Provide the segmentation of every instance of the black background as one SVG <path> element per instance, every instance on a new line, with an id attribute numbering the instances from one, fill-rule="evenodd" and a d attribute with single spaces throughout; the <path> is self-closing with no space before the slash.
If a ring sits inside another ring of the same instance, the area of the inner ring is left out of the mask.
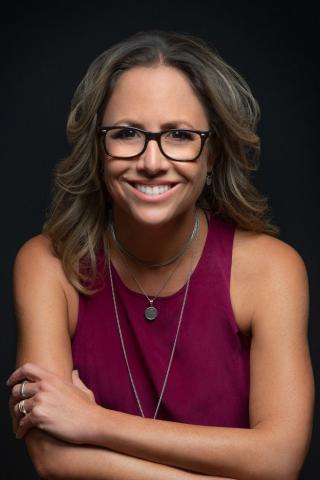
<path id="1" fill-rule="evenodd" d="M 254 183 L 269 199 L 273 214 L 273 221 L 281 227 L 281 239 L 294 247 L 304 259 L 308 271 L 310 286 L 310 310 L 309 333 L 311 353 L 316 380 L 319 364 L 318 343 L 319 325 L 319 212 L 319 124 L 318 120 L 319 92 L 319 17 L 311 3 L 213 1 L 209 2 L 119 2 L 100 1 L 36 2 L 16 2 L 1 9 L 1 163 L 1 242 L 1 320 L 2 324 L 1 349 L 2 356 L 1 367 L 1 471 L 4 479 L 15 479 L 23 475 L 25 480 L 37 478 L 26 452 L 23 441 L 16 441 L 13 435 L 7 406 L 8 394 L 4 381 L 14 369 L 16 332 L 12 303 L 12 265 L 18 249 L 26 240 L 40 232 L 49 198 L 52 169 L 57 161 L 69 153 L 65 135 L 65 125 L 73 92 L 92 60 L 109 46 L 137 31 L 158 28 L 197 35 L 208 41 L 226 61 L 239 70 L 249 84 L 261 107 L 262 116 L 258 131 L 262 140 L 261 167 L 254 177 Z M 319 415 L 316 411 L 312 443 L 300 479 L 315 479 L 317 466 L 318 422 Z"/>

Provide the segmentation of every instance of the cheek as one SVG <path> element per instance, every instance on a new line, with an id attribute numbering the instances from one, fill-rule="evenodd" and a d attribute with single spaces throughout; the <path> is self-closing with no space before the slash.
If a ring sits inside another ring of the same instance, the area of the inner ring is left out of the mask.
<path id="1" fill-rule="evenodd" d="M 123 170 L 120 163 L 115 162 L 108 160 L 106 160 L 104 166 L 104 171 L 103 175 L 104 181 L 108 189 L 110 188 L 108 187 L 114 188 L 115 185 L 117 180 L 118 180 L 121 175 Z"/>
<path id="2" fill-rule="evenodd" d="M 206 166 L 203 161 L 203 164 L 199 165 L 193 165 L 193 167 L 196 167 L 189 170 L 187 175 L 185 174 L 187 178 L 192 184 L 194 189 L 197 193 L 201 193 L 205 185 L 207 172 L 206 167 Z"/>
<path id="3" fill-rule="evenodd" d="M 197 173 L 195 184 L 195 195 L 197 199 L 200 197 L 205 187 L 206 183 L 207 170 L 205 165 L 203 165 L 201 169 Z"/>
<path id="4" fill-rule="evenodd" d="M 116 181 L 117 177 L 116 173 L 116 169 L 112 167 L 110 169 L 110 165 L 105 165 L 103 174 L 103 178 L 106 189 L 111 198 L 114 199 L 116 196 L 117 189 L 117 185 Z"/>

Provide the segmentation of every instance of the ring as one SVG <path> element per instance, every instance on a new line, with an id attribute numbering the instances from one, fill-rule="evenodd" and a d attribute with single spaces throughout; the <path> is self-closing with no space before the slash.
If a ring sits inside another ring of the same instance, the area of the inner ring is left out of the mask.
<path id="1" fill-rule="evenodd" d="M 25 415 L 27 414 L 27 412 L 25 408 L 24 401 L 25 403 L 25 400 L 21 400 L 18 404 L 18 406 L 19 412 Z"/>
<path id="2" fill-rule="evenodd" d="M 24 398 L 27 398 L 27 396 L 24 391 L 25 385 L 25 384 L 29 382 L 26 380 L 24 380 L 20 385 L 20 396 Z"/>

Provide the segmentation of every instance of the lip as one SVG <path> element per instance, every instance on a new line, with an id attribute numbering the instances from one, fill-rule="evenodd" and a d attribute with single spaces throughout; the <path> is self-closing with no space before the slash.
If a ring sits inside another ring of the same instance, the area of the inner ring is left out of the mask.
<path id="1" fill-rule="evenodd" d="M 163 180 L 159 181 L 149 181 L 137 180 L 133 180 L 131 181 L 127 180 L 127 183 L 131 184 L 133 186 L 138 185 L 136 184 L 147 186 L 160 186 L 167 185 L 171 187 L 175 186 L 178 182 L 167 181 Z"/>
<path id="2" fill-rule="evenodd" d="M 166 181 L 148 182 L 139 181 L 135 181 L 131 182 L 127 181 L 127 184 L 132 191 L 133 191 L 137 198 L 146 202 L 152 203 L 156 203 L 160 201 L 165 200 L 171 196 L 176 190 L 179 187 L 180 183 L 174 182 L 176 183 Z M 136 184 L 147 186 L 158 186 L 169 185 L 170 189 L 167 191 L 157 195 L 152 196 L 144 193 L 138 190 L 135 186 Z"/>

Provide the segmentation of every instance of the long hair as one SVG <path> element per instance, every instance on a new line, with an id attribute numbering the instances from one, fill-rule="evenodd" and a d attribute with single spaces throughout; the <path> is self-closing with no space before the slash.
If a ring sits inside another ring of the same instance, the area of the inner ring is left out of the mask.
<path id="1" fill-rule="evenodd" d="M 267 201 L 252 184 L 250 176 L 259 167 L 260 143 L 256 130 L 260 115 L 259 106 L 245 80 L 219 56 L 217 52 L 203 40 L 189 34 L 153 30 L 134 34 L 101 53 L 92 63 L 76 90 L 71 103 L 71 109 L 67 123 L 67 138 L 72 147 L 71 155 L 57 163 L 54 172 L 52 188 L 52 201 L 41 232 L 50 238 L 56 255 L 59 257 L 68 280 L 79 292 L 89 295 L 97 291 L 93 286 L 97 276 L 97 252 L 101 247 L 105 253 L 108 247 L 105 234 L 108 224 L 108 213 L 111 201 L 103 179 L 101 148 L 97 132 L 104 110 L 119 78 L 124 72 L 135 66 L 151 66 L 160 64 L 173 67 L 184 73 L 207 112 L 210 126 L 217 134 L 209 138 L 209 154 L 215 156 L 211 186 L 205 186 L 198 203 L 227 221 L 232 221 L 241 229 L 278 236 L 280 228 L 270 223 L 270 211 Z"/>

